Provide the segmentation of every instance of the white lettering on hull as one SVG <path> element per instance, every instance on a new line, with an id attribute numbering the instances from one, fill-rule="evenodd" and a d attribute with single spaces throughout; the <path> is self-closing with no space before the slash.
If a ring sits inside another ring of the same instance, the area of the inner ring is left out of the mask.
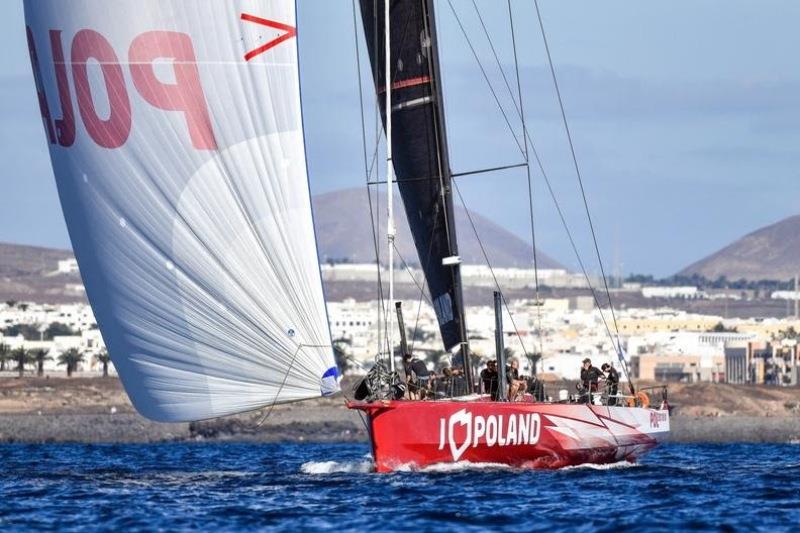
<path id="1" fill-rule="evenodd" d="M 536 413 L 518 413 L 507 415 L 491 415 L 487 416 L 475 415 L 465 409 L 461 409 L 446 419 L 440 418 L 439 450 L 443 450 L 448 444 L 454 461 L 458 460 L 469 447 L 475 448 L 481 445 L 488 447 L 501 446 L 536 445 L 539 441 L 541 426 L 540 414 Z M 456 436 L 456 427 L 464 428 L 458 436 Z"/>

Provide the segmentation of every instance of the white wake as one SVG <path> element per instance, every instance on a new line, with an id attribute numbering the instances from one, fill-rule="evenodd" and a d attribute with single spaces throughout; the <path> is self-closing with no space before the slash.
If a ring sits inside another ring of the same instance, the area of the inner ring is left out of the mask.
<path id="1" fill-rule="evenodd" d="M 508 470 L 513 468 L 509 465 L 497 463 L 474 463 L 467 461 L 461 461 L 454 463 L 437 463 L 423 468 L 409 469 L 425 473 L 450 473 L 466 471 L 503 470 Z"/>
<path id="2" fill-rule="evenodd" d="M 562 467 L 556 470 L 564 471 L 585 469 L 602 471 L 607 470 L 612 470 L 632 468 L 636 468 L 641 466 L 637 463 L 622 460 L 618 462 L 601 464 L 587 463 Z"/>
<path id="3" fill-rule="evenodd" d="M 375 464 L 371 461 L 364 460 L 362 461 L 349 461 L 345 462 L 329 461 L 313 461 L 307 462 L 301 465 L 301 472 L 305 474 L 320 475 L 339 473 L 369 473 L 375 471 Z"/>
<path id="4" fill-rule="evenodd" d="M 454 473 L 470 471 L 517 470 L 540 470 L 535 468 L 515 467 L 500 463 L 475 463 L 467 461 L 461 461 L 454 463 L 438 463 L 421 468 L 417 465 L 412 463 L 398 465 L 393 468 L 393 472 L 441 473 Z M 358 461 L 310 461 L 302 464 L 300 469 L 303 474 L 322 475 L 341 473 L 370 473 L 375 472 L 375 463 L 370 459 L 365 459 Z M 632 468 L 640 466 L 636 463 L 623 461 L 609 464 L 593 464 L 589 463 L 552 469 L 541 469 L 547 471 L 566 471 L 587 469 L 602 471 Z"/>

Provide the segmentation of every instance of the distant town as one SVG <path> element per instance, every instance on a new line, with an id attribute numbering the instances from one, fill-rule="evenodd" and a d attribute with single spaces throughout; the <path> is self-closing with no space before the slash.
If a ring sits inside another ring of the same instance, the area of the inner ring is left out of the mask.
<path id="1" fill-rule="evenodd" d="M 462 269 L 464 288 L 492 289 L 498 285 L 510 294 L 503 316 L 507 354 L 520 358 L 522 370 L 546 380 L 577 380 L 582 359 L 588 357 L 597 363 L 609 362 L 622 370 L 614 347 L 618 338 L 633 380 L 664 382 L 718 382 L 798 386 L 800 382 L 800 350 L 798 346 L 800 293 L 793 283 L 762 284 L 758 287 L 714 288 L 697 285 L 668 285 L 649 279 L 617 281 L 611 298 L 644 304 L 617 306 L 613 317 L 607 307 L 600 314 L 588 285 L 598 286 L 601 281 L 559 269 L 539 270 L 538 275 L 543 290 L 537 300 L 533 286 L 533 270 L 464 265 Z M 115 372 L 90 306 L 85 303 L 49 304 L 10 300 L 0 303 L 0 371 L 7 375 L 111 375 Z M 330 327 L 340 366 L 348 373 L 363 373 L 385 347 L 385 314 L 378 299 L 353 298 L 345 296 L 328 302 Z M 450 353 L 443 352 L 434 311 L 421 290 L 422 271 L 407 267 L 398 273 L 398 284 L 416 298 L 404 298 L 405 323 L 409 348 L 435 372 L 450 365 Z M 686 311 L 684 303 L 691 300 L 724 300 L 733 302 L 759 298 L 785 302 L 786 314 L 781 317 L 730 317 Z M 486 360 L 495 356 L 494 313 L 487 300 L 487 305 L 469 305 L 466 312 L 470 347 L 475 359 Z M 323 278 L 327 286 L 337 284 L 375 285 L 379 268 L 374 264 L 322 264 Z M 78 266 L 74 259 L 65 259 L 52 266 L 60 274 L 77 274 Z M 559 297 L 554 289 L 564 289 L 568 295 Z"/>

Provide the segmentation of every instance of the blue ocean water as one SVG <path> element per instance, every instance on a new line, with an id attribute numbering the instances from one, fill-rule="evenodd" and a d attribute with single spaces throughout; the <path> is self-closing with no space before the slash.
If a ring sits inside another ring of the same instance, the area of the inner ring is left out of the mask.
<path id="1" fill-rule="evenodd" d="M 800 528 L 800 445 L 666 445 L 655 450 L 639 464 L 604 467 L 579 467 L 556 471 L 527 471 L 458 465 L 421 472 L 372 474 L 365 444 L 228 444 L 193 443 L 148 445 L 0 445 L 0 530 L 58 529 L 63 530 L 174 530 L 185 529 L 226 530 L 369 529 L 425 531 L 501 530 L 516 531 L 567 529 L 574 531 L 789 530 Z"/>

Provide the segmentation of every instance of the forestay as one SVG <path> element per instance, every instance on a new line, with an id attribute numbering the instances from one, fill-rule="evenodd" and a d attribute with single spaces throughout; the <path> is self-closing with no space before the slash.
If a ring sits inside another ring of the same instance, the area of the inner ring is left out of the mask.
<path id="1" fill-rule="evenodd" d="M 136 408 L 147 417 L 162 421 L 183 421 L 210 418 L 333 393 L 338 386 L 317 256 L 304 149 L 293 0 L 114 0 L 34 0 L 25 3 L 29 44 L 42 115 L 63 210 L 86 290 L 115 365 Z"/>

